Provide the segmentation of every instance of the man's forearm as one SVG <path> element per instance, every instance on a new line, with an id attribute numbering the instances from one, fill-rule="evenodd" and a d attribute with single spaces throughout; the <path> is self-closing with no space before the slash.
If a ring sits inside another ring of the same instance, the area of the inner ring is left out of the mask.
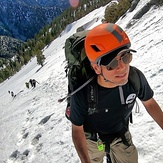
<path id="1" fill-rule="evenodd" d="M 143 103 L 146 108 L 148 112 L 151 116 L 158 124 L 163 130 L 163 113 L 160 107 L 154 99 L 153 98 L 147 101 L 148 102 L 143 102 Z"/>
<path id="2" fill-rule="evenodd" d="M 91 163 L 88 153 L 86 142 L 85 133 L 84 135 L 83 127 L 81 126 L 74 126 L 73 124 L 72 131 L 72 138 L 77 152 L 80 158 L 82 163 Z"/>

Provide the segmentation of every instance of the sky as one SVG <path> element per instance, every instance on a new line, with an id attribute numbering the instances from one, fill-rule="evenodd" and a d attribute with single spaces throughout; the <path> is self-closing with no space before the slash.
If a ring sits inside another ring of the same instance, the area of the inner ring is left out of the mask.
<path id="1" fill-rule="evenodd" d="M 64 54 L 64 45 L 66 38 L 75 33 L 77 28 L 83 25 L 85 29 L 90 29 L 99 24 L 104 16 L 105 6 L 95 10 L 79 20 L 69 24 L 57 39 L 43 49 L 43 53 L 46 57 L 45 64 L 42 68 L 37 64 L 36 58 L 34 58 L 17 73 L 9 79 L 0 84 L 0 163 L 66 163 L 78 163 L 80 162 L 72 141 L 71 134 L 71 124 L 65 117 L 66 102 L 58 103 L 58 99 L 64 97 L 67 93 L 67 80 L 64 69 L 66 65 Z M 131 48 L 137 50 L 137 53 L 133 55 L 133 60 L 130 64 L 140 69 L 145 75 L 151 87 L 155 92 L 154 97 L 163 110 L 163 53 L 163 39 L 162 35 L 163 25 L 163 7 L 153 7 L 140 20 L 133 20 L 132 17 L 150 0 L 140 0 L 136 8 L 133 12 L 127 13 L 125 17 L 119 19 L 117 22 L 127 33 L 131 41 Z M 130 128 L 132 135 L 134 144 L 136 145 L 139 155 L 139 163 L 151 163 L 155 162 L 159 163 L 163 163 L 163 131 L 149 115 L 138 99 L 140 110 L 139 114 L 135 112 L 135 107 L 133 110 L 133 124 L 130 124 Z M 29 79 L 36 79 L 38 82 L 35 88 L 26 88 L 25 83 L 29 81 Z M 16 95 L 14 99 L 7 91 L 13 91 Z M 128 23 L 133 25 L 127 28 Z"/>

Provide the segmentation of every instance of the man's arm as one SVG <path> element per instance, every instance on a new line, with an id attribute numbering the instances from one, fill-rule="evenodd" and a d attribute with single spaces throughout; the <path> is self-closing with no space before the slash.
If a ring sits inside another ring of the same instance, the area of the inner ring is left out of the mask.
<path id="1" fill-rule="evenodd" d="M 77 152 L 79 156 L 82 163 L 91 163 L 88 153 L 86 142 L 85 134 L 83 128 L 83 126 L 77 126 L 72 124 L 72 136 L 73 142 L 75 146 Z"/>
<path id="2" fill-rule="evenodd" d="M 145 107 L 147 111 L 150 115 L 157 123 L 163 130 L 163 113 L 160 107 L 156 101 L 155 102 L 154 98 L 152 98 L 147 101 L 142 101 L 142 102 Z"/>

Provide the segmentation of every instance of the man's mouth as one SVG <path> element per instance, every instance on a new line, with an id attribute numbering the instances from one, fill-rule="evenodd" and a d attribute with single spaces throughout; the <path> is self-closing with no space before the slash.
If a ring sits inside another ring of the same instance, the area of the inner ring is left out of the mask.
<path id="1" fill-rule="evenodd" d="M 121 74 L 115 76 L 118 78 L 122 78 L 126 77 L 126 73 Z"/>

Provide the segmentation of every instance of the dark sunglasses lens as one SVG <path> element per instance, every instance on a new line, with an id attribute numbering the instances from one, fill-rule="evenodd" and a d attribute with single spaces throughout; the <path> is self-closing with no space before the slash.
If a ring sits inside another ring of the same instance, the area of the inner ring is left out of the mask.
<path id="1" fill-rule="evenodd" d="M 130 63 L 132 59 L 132 54 L 130 53 L 126 53 L 125 55 L 121 57 L 121 60 L 126 64 Z"/>
<path id="2" fill-rule="evenodd" d="M 106 66 L 107 70 L 113 70 L 117 68 L 118 64 L 118 60 L 115 59 L 113 60 Z"/>
<path id="3" fill-rule="evenodd" d="M 128 52 L 126 53 L 125 54 L 121 56 L 121 60 L 122 60 L 124 64 L 127 64 L 131 62 L 132 58 L 132 54 Z M 113 70 L 117 68 L 118 66 L 118 61 L 119 60 L 115 59 L 113 60 L 106 66 L 107 70 Z"/>

